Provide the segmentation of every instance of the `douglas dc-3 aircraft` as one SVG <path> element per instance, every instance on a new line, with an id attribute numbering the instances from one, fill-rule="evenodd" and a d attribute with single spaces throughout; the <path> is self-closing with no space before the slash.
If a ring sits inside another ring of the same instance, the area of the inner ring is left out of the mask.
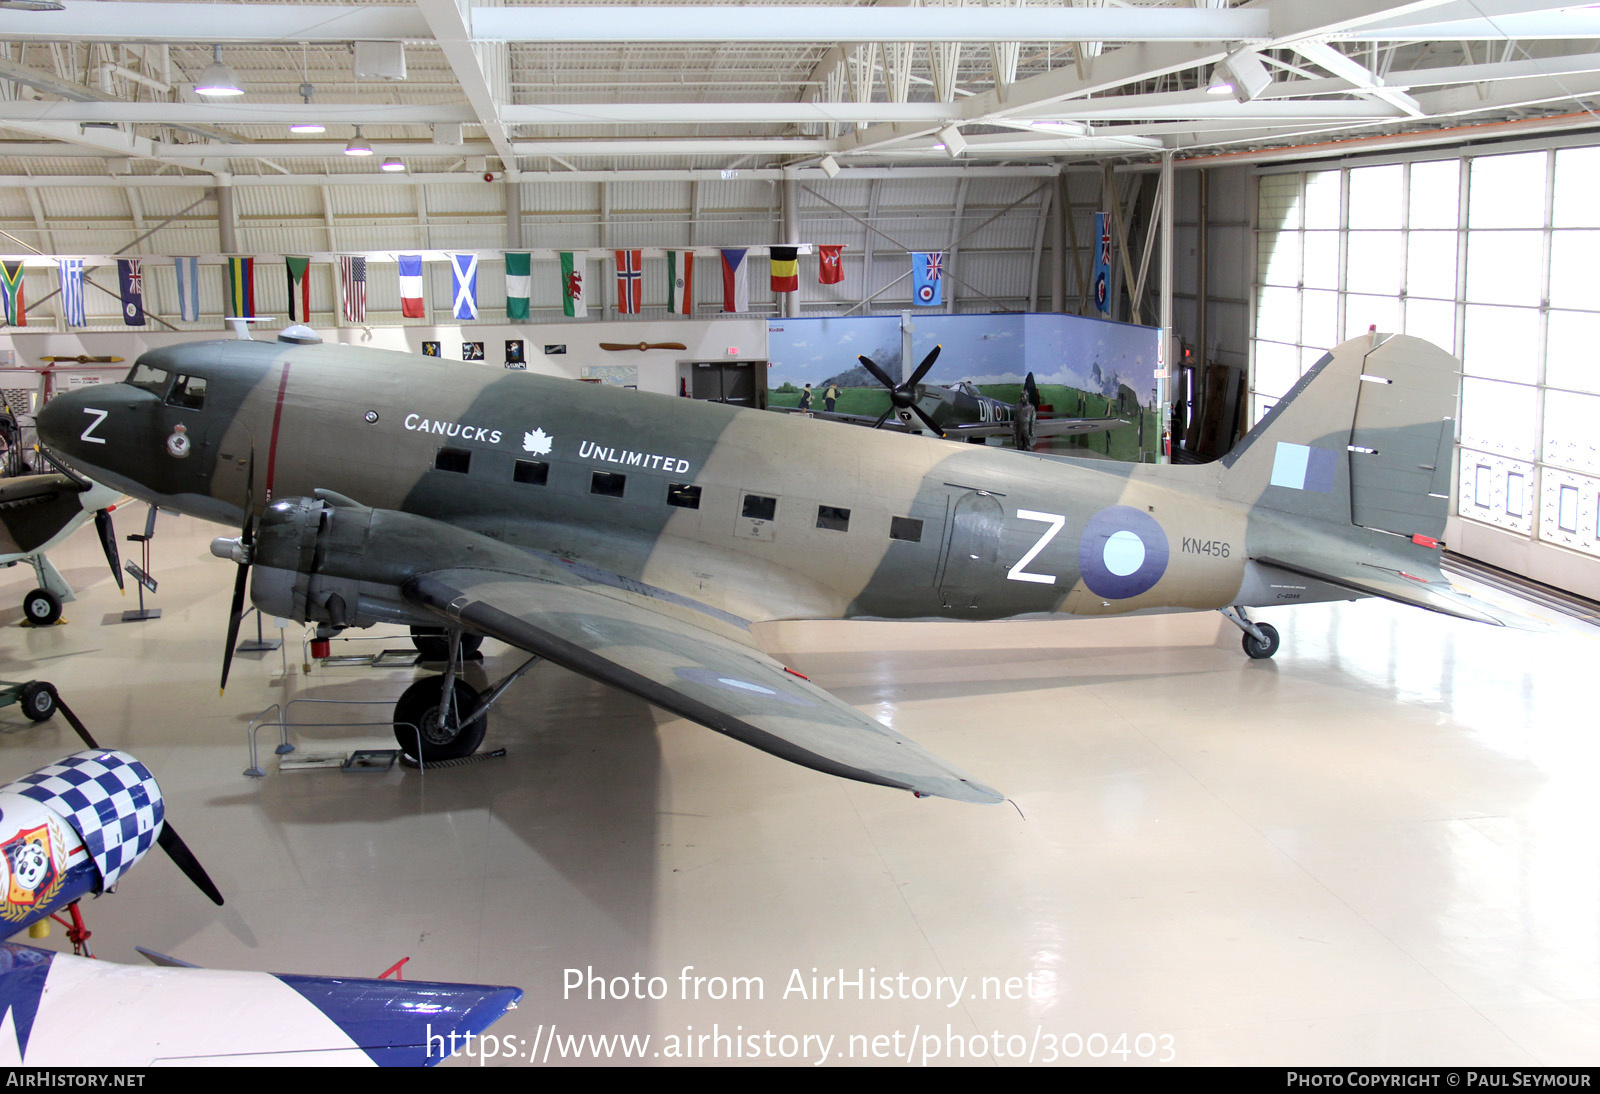
<path id="1" fill-rule="evenodd" d="M 253 601 L 262 612 L 338 627 L 394 622 L 447 628 L 454 651 L 463 633 L 495 637 L 796 763 L 862 781 L 973 802 L 999 802 L 1001 795 L 814 685 L 757 648 L 751 622 L 784 619 L 964 619 L 1218 609 L 1241 628 L 1250 657 L 1271 657 L 1279 637 L 1244 614 L 1248 607 L 1379 596 L 1474 620 L 1498 622 L 1449 586 L 1437 564 L 1448 499 L 1459 363 L 1444 351 L 1409 336 L 1357 338 L 1328 353 L 1222 462 L 1194 467 L 1093 462 L 858 429 L 526 373 L 491 371 L 376 349 L 285 341 L 224 341 L 147 351 L 125 381 L 62 394 L 37 416 L 40 437 L 84 473 L 153 503 L 244 528 L 212 549 L 240 563 L 230 632 L 236 632 L 250 565 Z M 397 738 L 430 758 L 469 754 L 483 738 L 482 697 L 457 677 L 453 656 L 444 674 L 415 682 L 396 705 Z"/>

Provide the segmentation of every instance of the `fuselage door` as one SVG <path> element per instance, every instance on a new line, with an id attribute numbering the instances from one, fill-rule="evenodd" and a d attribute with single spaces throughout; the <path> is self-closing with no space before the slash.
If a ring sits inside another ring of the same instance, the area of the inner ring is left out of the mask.
<path id="1" fill-rule="evenodd" d="M 996 578 L 1001 537 L 1004 525 L 1004 511 L 998 499 L 988 492 L 971 491 L 953 500 L 948 526 L 950 530 L 938 579 L 938 586 L 944 608 L 977 609 L 982 590 Z"/>

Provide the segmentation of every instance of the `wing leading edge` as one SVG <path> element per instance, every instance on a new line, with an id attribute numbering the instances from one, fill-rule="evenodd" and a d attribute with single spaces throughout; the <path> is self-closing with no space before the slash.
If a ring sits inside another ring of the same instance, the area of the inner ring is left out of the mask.
<path id="1" fill-rule="evenodd" d="M 752 646 L 744 632 L 684 605 L 659 599 L 633 588 L 617 587 L 528 556 L 527 570 L 449 568 L 418 574 L 402 587 L 406 599 L 450 622 L 498 639 L 640 697 L 671 712 L 797 764 L 850 779 L 968 802 L 998 803 L 1003 796 L 794 673 Z"/>

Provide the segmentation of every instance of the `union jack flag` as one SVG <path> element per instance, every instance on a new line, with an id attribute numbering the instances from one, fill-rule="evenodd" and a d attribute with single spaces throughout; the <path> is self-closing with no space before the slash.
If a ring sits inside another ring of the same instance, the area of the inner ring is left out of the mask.
<path id="1" fill-rule="evenodd" d="M 924 278 L 931 281 L 940 279 L 942 270 L 943 253 L 927 253 Z"/>

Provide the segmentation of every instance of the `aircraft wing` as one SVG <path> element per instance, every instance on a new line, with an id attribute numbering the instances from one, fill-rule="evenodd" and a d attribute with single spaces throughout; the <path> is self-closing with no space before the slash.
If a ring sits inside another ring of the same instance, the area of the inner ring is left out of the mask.
<path id="1" fill-rule="evenodd" d="M 1125 420 L 1114 418 L 1040 418 L 1036 420 L 1035 437 L 1071 436 L 1110 431 L 1131 424 Z M 956 439 L 972 437 L 1011 436 L 1015 429 L 1015 423 L 1009 421 L 959 424 L 955 423 L 943 426 L 946 438 Z"/>
<path id="2" fill-rule="evenodd" d="M 996 803 L 1003 797 L 757 650 L 742 622 L 677 596 L 590 570 L 527 554 L 527 564 L 489 569 L 445 568 L 418 574 L 403 585 L 405 599 L 451 623 L 495 638 L 640 697 L 664 709 L 800 765 L 847 778 L 969 802 Z"/>
<path id="3" fill-rule="evenodd" d="M 1406 571 L 1355 561 L 1341 565 L 1322 558 L 1312 561 L 1278 557 L 1257 557 L 1255 561 L 1346 589 L 1361 595 L 1378 597 L 1464 619 L 1499 626 L 1527 627 L 1538 625 L 1509 612 L 1494 614 L 1480 601 L 1456 589 L 1436 571 L 1433 577 L 1412 574 Z"/>
<path id="4" fill-rule="evenodd" d="M 871 427 L 877 425 L 878 416 L 853 414 L 835 411 L 815 410 L 803 412 L 797 407 L 772 406 L 770 410 L 788 413 L 806 413 L 811 417 L 824 420 Z M 894 431 L 909 432 L 911 427 L 899 419 L 897 415 L 891 414 L 883 423 L 881 428 Z"/>
<path id="5" fill-rule="evenodd" d="M 44 473 L 0 479 L 0 509 L 8 509 L 27 504 L 51 501 L 63 496 L 78 497 L 86 488 L 67 476 L 59 473 Z"/>

